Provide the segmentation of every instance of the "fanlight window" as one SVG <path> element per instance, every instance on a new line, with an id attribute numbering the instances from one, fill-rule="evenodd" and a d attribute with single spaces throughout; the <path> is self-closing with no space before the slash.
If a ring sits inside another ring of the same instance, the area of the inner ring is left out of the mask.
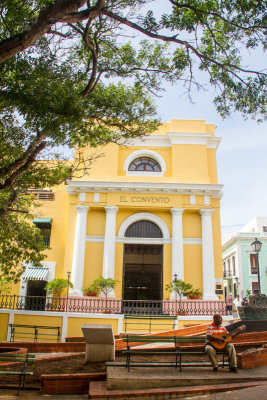
<path id="1" fill-rule="evenodd" d="M 156 172 L 161 172 L 161 168 L 158 162 L 153 159 L 149 157 L 141 157 L 136 159 L 130 164 L 129 169 L 129 171 L 137 171 Z"/>
<path id="2" fill-rule="evenodd" d="M 162 238 L 163 236 L 162 232 L 158 226 L 154 223 L 150 221 L 144 220 L 139 221 L 135 222 L 128 227 L 125 233 L 125 237 L 129 237 L 148 238 Z"/>

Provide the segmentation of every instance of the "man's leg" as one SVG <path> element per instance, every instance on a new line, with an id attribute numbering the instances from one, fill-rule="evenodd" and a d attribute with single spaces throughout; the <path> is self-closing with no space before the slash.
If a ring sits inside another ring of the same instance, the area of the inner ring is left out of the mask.
<path id="1" fill-rule="evenodd" d="M 218 366 L 217 358 L 216 357 L 216 353 L 215 349 L 211 346 L 210 345 L 206 345 L 205 348 L 205 352 L 206 352 L 211 363 L 214 369 L 217 370 Z"/>
<path id="2" fill-rule="evenodd" d="M 227 353 L 229 358 L 229 362 L 230 368 L 231 370 L 236 369 L 237 369 L 237 360 L 235 348 L 233 344 L 232 343 L 228 343 L 226 346 L 225 350 Z"/>

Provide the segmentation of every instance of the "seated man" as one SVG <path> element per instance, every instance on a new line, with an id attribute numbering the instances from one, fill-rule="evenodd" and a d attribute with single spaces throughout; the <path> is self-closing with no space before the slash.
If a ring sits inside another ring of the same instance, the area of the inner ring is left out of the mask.
<path id="1" fill-rule="evenodd" d="M 213 367 L 213 371 L 216 372 L 218 371 L 218 363 L 216 357 L 216 343 L 223 344 L 225 341 L 224 337 L 230 336 L 228 332 L 222 324 L 222 316 L 216 313 L 213 317 L 213 323 L 207 326 L 206 336 L 207 342 L 206 340 L 205 350 Z M 236 352 L 233 344 L 227 342 L 223 350 L 228 353 L 230 367 L 230 371 L 235 373 L 238 372 L 237 367 L 237 363 Z"/>

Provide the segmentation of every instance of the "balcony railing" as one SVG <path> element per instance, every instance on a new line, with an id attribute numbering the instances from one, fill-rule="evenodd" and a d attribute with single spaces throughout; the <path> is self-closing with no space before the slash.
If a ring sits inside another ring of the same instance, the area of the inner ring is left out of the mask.
<path id="1" fill-rule="evenodd" d="M 33 296 L 0 295 L 0 309 L 22 310 L 29 311 L 44 311 L 63 312 L 86 313 L 102 313 L 125 314 L 148 315 L 168 315 L 172 316 L 179 315 L 199 316 L 204 315 L 225 314 L 226 306 L 225 301 L 201 300 L 165 300 L 161 301 L 137 300 L 128 300 L 114 299 L 79 297 L 61 297 L 57 298 Z"/>

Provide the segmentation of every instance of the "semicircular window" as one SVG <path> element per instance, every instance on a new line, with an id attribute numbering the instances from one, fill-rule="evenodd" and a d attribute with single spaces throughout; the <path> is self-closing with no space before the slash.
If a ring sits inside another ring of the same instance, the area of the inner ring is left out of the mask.
<path id="1" fill-rule="evenodd" d="M 130 171 L 136 171 L 155 172 L 161 172 L 161 168 L 159 164 L 155 159 L 148 157 L 140 157 L 131 162 L 131 163 L 128 169 Z"/>
<path id="2" fill-rule="evenodd" d="M 158 226 L 154 223 L 150 221 L 144 220 L 139 221 L 135 222 L 128 227 L 125 233 L 125 237 L 130 237 L 149 238 L 162 238 L 163 236 L 162 232 Z"/>

